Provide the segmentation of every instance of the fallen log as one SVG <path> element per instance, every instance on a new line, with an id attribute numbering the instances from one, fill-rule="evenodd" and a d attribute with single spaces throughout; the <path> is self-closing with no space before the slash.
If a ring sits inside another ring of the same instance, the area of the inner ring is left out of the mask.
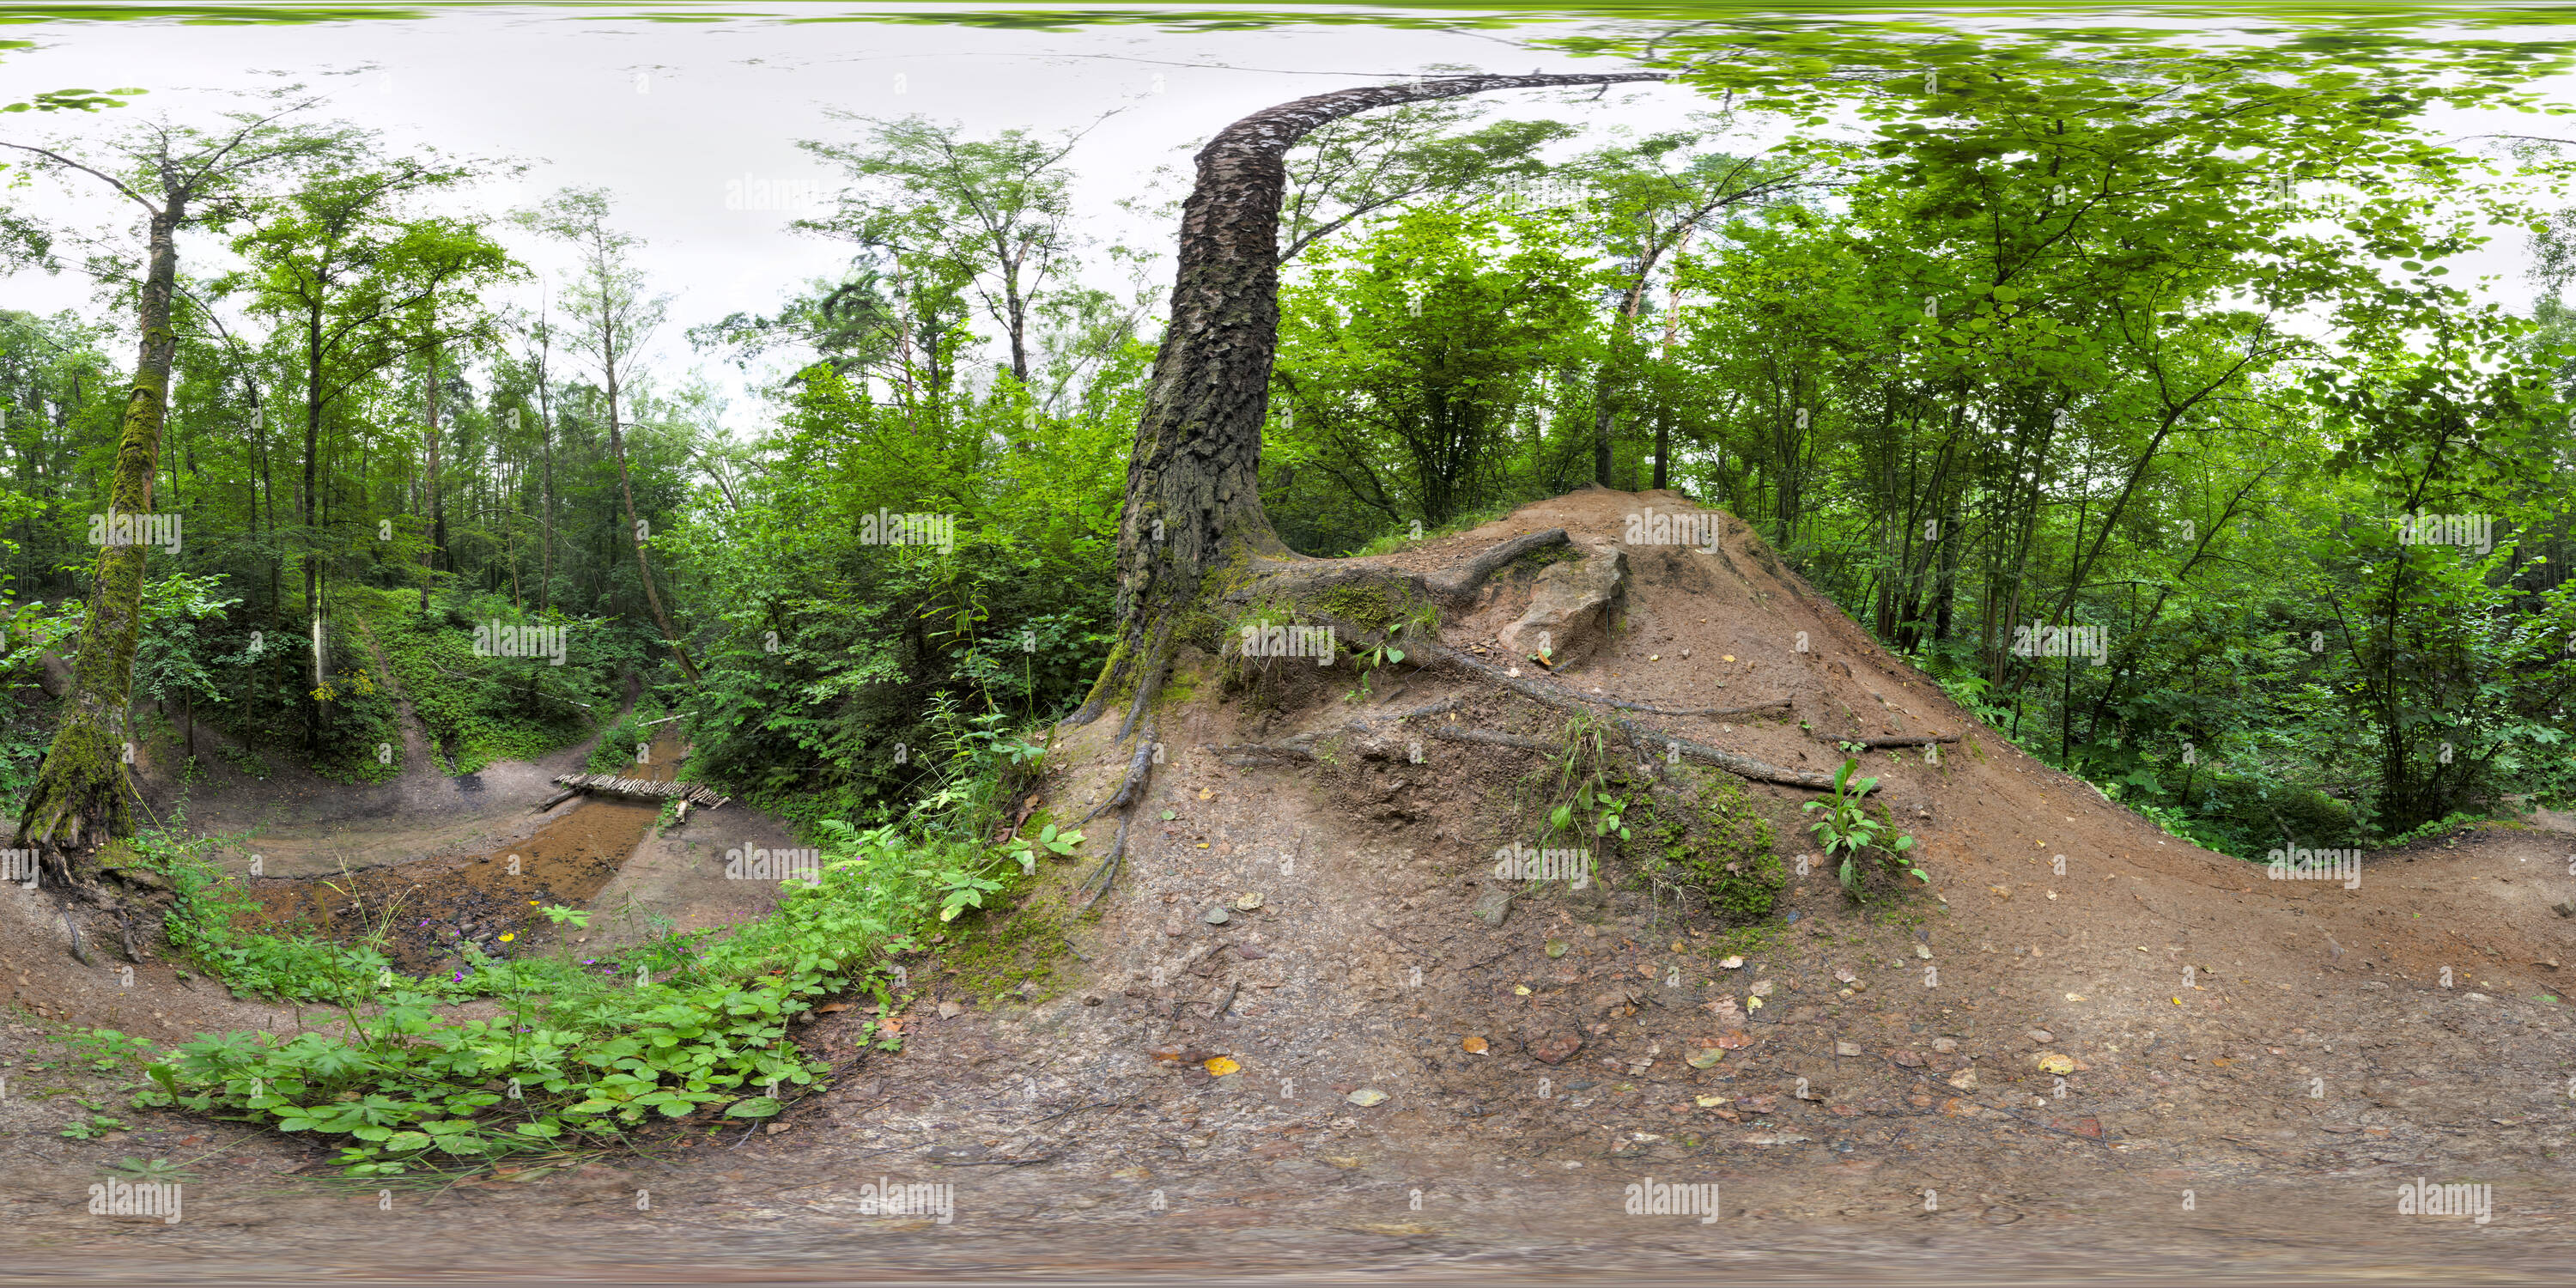
<path id="1" fill-rule="evenodd" d="M 719 797 L 703 787 L 667 781 L 624 778 L 607 774 L 560 776 L 554 780 L 556 785 L 576 792 L 655 801 L 679 800 L 691 802 L 703 808 L 714 808 L 723 804 L 730 797 Z"/>

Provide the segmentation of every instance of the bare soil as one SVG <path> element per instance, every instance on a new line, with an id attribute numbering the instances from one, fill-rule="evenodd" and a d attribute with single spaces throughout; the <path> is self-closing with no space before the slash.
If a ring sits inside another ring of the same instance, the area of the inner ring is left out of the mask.
<path id="1" fill-rule="evenodd" d="M 1740 522 L 1714 551 L 1634 547 L 1622 629 L 1562 674 L 1503 656 L 1491 637 L 1525 605 L 1530 569 L 1504 574 L 1442 640 L 1561 687 L 1671 708 L 1791 701 L 1785 718 L 1635 716 L 1641 723 L 1773 765 L 1830 772 L 1837 737 L 1958 734 L 1933 763 L 1913 748 L 1863 758 L 1932 881 L 1853 905 L 1821 862 L 1790 884 L 1760 941 L 1637 879 L 1637 855 L 1604 847 L 1604 881 L 1583 890 L 1518 884 L 1499 927 L 1474 917 L 1494 862 L 1554 784 L 1539 756 L 1434 737 L 1348 738 L 1325 760 L 1238 768 L 1214 752 L 1459 699 L 1438 722 L 1546 739 L 1565 717 L 1459 673 L 1400 664 L 1359 685 L 1342 665 L 1228 685 L 1217 658 L 1186 656 L 1158 720 L 1164 745 L 1114 890 L 1029 986 L 998 986 L 973 932 L 916 962 L 899 1055 L 859 1046 L 873 1003 L 821 1017 L 804 1038 L 843 1071 L 769 1130 L 695 1133 L 644 1158 L 380 1197 L 308 1181 L 323 1151 L 233 1125 L 140 1116 L 124 1140 L 61 1141 L 62 1099 L 0 1103 L 0 1200 L 19 1255 L 1 1278 L 114 1281 L 184 1264 L 207 1282 L 326 1273 L 359 1281 L 595 1277 L 637 1282 L 806 1282 L 908 1278 L 1454 1278 L 2037 1283 L 2070 1280 L 2565 1282 L 2576 1067 L 2562 977 L 2576 950 L 2574 834 L 2511 820 L 2368 856 L 2357 886 L 2289 880 L 2178 841 L 1991 734 L 1794 577 Z M 1679 495 L 1585 490 L 1383 561 L 1435 574 L 1516 533 L 1564 526 L 1578 541 L 1616 542 L 1631 510 L 1688 508 Z M 186 1219 L 173 1226 L 87 1216 L 81 1187 L 117 1155 L 186 1157 L 209 1149 Z M 1112 717 L 1060 734 L 1043 793 L 1051 818 L 1076 820 L 1114 793 L 1129 758 Z M 2490 1185 L 2490 1219 L 2400 1214 L 2400 1184 Z M 1720 1217 L 1628 1214 L 1628 1185 L 1716 1183 Z M 44 974 L 55 1020 L 92 1015 L 97 999 L 62 999 L 60 948 L 13 940 L 0 965 Z M 952 1186 L 950 1219 L 863 1209 L 879 1179 Z M 1801 789 L 1748 784 L 1785 857 L 1806 851 Z M 1115 828 L 1102 816 L 1080 861 L 1051 864 L 1021 913 L 1058 910 Z M 9 1034 L 13 1063 L 43 1049 L 32 1031 Z M 1693 778 L 1648 759 L 1665 792 Z"/>

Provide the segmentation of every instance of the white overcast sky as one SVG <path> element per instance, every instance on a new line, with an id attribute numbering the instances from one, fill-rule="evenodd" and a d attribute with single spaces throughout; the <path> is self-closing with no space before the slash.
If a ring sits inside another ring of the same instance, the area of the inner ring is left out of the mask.
<path id="1" fill-rule="evenodd" d="M 1168 252 L 1173 230 L 1118 210 L 1119 199 L 1146 195 L 1157 166 L 1186 175 L 1187 145 L 1251 110 L 1303 94 L 1461 64 L 1494 71 L 1599 70 L 1605 62 L 1527 50 L 1512 32 L 1309 24 L 1210 33 L 1110 24 L 1046 32 L 867 22 L 793 23 L 761 17 L 675 24 L 596 16 L 597 10 L 487 9 L 415 19 L 303 25 L 190 25 L 156 20 L 18 25 L 0 32 L 39 43 L 0 62 L 10 97 L 40 89 L 137 85 L 152 91 L 126 108 L 85 117 L 28 114 L 5 118 L 9 136 L 102 132 L 139 113 L 199 121 L 240 102 L 228 92 L 299 79 L 331 95 L 333 113 L 385 133 L 390 144 L 432 143 L 449 153 L 519 158 L 531 166 L 521 180 L 486 183 L 470 200 L 490 210 L 526 204 L 565 185 L 609 188 L 619 224 L 648 242 L 641 260 L 657 289 L 675 296 L 660 342 L 658 383 L 667 388 L 694 365 L 740 393 L 729 364 L 688 351 L 684 329 L 742 308 L 771 309 L 785 291 L 847 262 L 847 248 L 787 230 L 793 212 L 728 210 L 727 180 L 837 182 L 794 144 L 799 138 L 847 136 L 825 109 L 960 121 L 972 132 L 1098 124 L 1074 155 L 1087 232 Z M 1574 113 L 1600 127 L 1663 128 L 1708 104 L 1676 86 L 1615 87 L 1594 107 L 1557 107 L 1561 94 L 1495 95 L 1498 114 Z M 87 305 L 92 287 L 76 270 L 0 278 L 0 306 L 44 312 Z M 29 212 L 98 228 L 125 217 L 112 201 L 41 178 L 11 199 Z M 2453 275 L 2504 274 L 2503 299 L 2526 300 L 2524 240 L 2511 234 Z M 216 267 L 215 244 L 203 238 L 189 248 L 194 272 Z M 761 412 L 738 395 L 725 421 L 739 429 Z M 560 266 L 554 255 L 511 234 L 532 264 Z M 2444 119 L 2443 129 L 2531 128 L 2532 117 L 2499 126 Z M 1533 38 L 1567 30 L 1552 22 L 1519 29 Z"/>

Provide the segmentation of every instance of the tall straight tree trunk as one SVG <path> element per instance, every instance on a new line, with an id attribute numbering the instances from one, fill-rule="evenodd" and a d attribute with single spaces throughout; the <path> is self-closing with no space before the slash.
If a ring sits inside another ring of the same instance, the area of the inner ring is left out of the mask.
<path id="1" fill-rule="evenodd" d="M 1261 110 L 1226 127 L 1197 154 L 1195 187 L 1184 205 L 1170 314 L 1131 453 L 1117 553 L 1119 638 L 1091 693 L 1071 722 L 1087 723 L 1121 692 L 1151 693 L 1168 662 L 1168 628 L 1210 590 L 1210 576 L 1237 558 L 1293 558 L 1268 521 L 1259 493 L 1261 434 L 1276 347 L 1279 213 L 1285 184 L 1284 153 L 1313 129 L 1364 110 L 1506 89 L 1665 80 L 1663 73 L 1593 75 L 1470 76 L 1330 92 Z"/>
<path id="2" fill-rule="evenodd" d="M 420 591 L 420 611 L 425 614 L 430 608 L 430 585 L 438 559 L 447 544 L 440 490 L 440 451 L 438 373 L 439 348 L 435 338 L 435 317 L 431 321 L 432 339 L 428 351 L 426 423 L 427 495 L 432 534 L 431 546 L 423 554 L 423 572 Z"/>
<path id="3" fill-rule="evenodd" d="M 125 769 L 131 755 L 129 708 L 147 545 L 103 543 L 93 566 L 92 587 L 80 631 L 67 709 L 19 815 L 18 844 L 76 845 L 132 833 L 131 788 Z M 109 505 L 113 513 L 143 515 L 153 509 L 153 485 L 167 408 L 175 336 L 171 314 L 176 272 L 175 232 L 185 217 L 184 199 L 172 198 L 151 214 L 138 316 L 140 339 L 135 373 L 125 401 Z"/>
<path id="4" fill-rule="evenodd" d="M 319 430 L 323 404 L 323 358 L 322 311 L 318 301 L 307 310 L 308 365 L 304 431 L 302 484 L 297 503 L 303 542 L 301 559 L 310 643 L 311 668 L 305 704 L 307 752 L 319 750 L 324 715 L 323 705 L 317 695 L 324 684 L 324 631 L 321 613 L 320 569 L 317 558 L 319 543 L 316 527 Z"/>
<path id="5" fill-rule="evenodd" d="M 553 519 L 556 506 L 551 407 L 547 357 L 550 343 L 541 330 L 541 346 L 537 372 L 537 385 L 540 402 L 540 431 L 543 480 L 541 503 L 541 558 L 540 613 L 550 610 L 551 599 L 554 534 Z"/>
<path id="6" fill-rule="evenodd" d="M 621 497 L 644 594 L 652 616 L 670 648 L 676 663 L 692 684 L 698 683 L 701 677 L 667 613 L 656 588 L 648 554 L 648 531 L 635 509 L 620 424 L 619 387 L 615 377 L 616 352 L 613 337 L 608 341 L 607 388 L 608 426 Z"/>

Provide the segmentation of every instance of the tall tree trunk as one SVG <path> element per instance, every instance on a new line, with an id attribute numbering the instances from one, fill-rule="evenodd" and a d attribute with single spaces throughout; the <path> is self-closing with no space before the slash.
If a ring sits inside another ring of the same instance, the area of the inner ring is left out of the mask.
<path id="1" fill-rule="evenodd" d="M 550 340 L 541 337 L 540 355 L 536 374 L 540 406 L 540 431 L 543 478 L 541 505 L 541 559 L 540 614 L 551 609 L 553 521 L 556 506 L 550 393 L 547 363 Z"/>
<path id="2" fill-rule="evenodd" d="M 323 363 L 322 311 L 318 300 L 308 309 L 307 324 L 308 367 L 304 431 L 302 485 L 298 499 L 298 514 L 303 538 L 301 560 L 310 643 L 311 670 L 305 703 L 307 752 L 319 751 L 324 713 L 318 694 L 325 680 L 323 632 L 316 524 L 319 429 L 323 404 Z"/>
<path id="3" fill-rule="evenodd" d="M 438 372 L 439 349 L 435 336 L 435 316 L 430 322 L 432 337 L 427 356 L 426 454 L 427 458 L 427 507 L 430 513 L 432 536 L 430 547 L 423 555 L 424 564 L 420 592 L 420 611 L 425 614 L 430 609 L 430 585 L 439 556 L 445 550 L 446 538 L 440 484 L 440 450 Z"/>
<path id="4" fill-rule="evenodd" d="M 1371 109 L 1506 89 L 1664 80 L 1662 73 L 1590 75 L 1472 76 L 1331 92 L 1264 109 L 1231 124 L 1196 155 L 1197 179 L 1183 210 L 1171 310 L 1129 462 L 1117 557 L 1119 640 L 1074 723 L 1087 723 L 1123 691 L 1150 692 L 1167 663 L 1168 627 L 1211 590 L 1211 573 L 1233 576 L 1234 560 L 1293 558 L 1268 521 L 1258 492 L 1261 436 L 1276 345 L 1278 224 L 1285 179 L 1284 153 L 1305 135 L 1328 122 Z"/>
<path id="5" fill-rule="evenodd" d="M 19 815 L 18 843 L 72 846 L 131 834 L 131 787 L 125 770 L 130 754 L 129 707 L 147 549 L 144 544 L 103 544 L 93 566 L 93 582 L 80 631 L 67 709 Z M 126 398 L 110 498 L 111 512 L 139 515 L 151 512 L 158 453 L 166 417 L 175 337 L 171 315 L 176 273 L 175 231 L 185 218 L 184 199 L 172 198 L 150 216 L 144 280 L 139 298 L 139 348 L 134 378 Z"/>
<path id="6" fill-rule="evenodd" d="M 701 677 L 665 609 L 655 585 L 647 548 L 649 535 L 634 506 L 626 454 L 623 447 L 619 410 L 619 388 L 615 376 L 615 351 L 613 338 L 607 350 L 608 360 L 603 366 L 608 373 L 607 388 L 608 427 L 624 511 L 643 589 L 650 612 L 672 652 L 675 661 L 693 686 Z"/>
<path id="7" fill-rule="evenodd" d="M 1016 382 L 1025 388 L 1029 380 L 1028 357 L 1025 342 L 1025 321 L 1026 305 L 1020 296 L 1014 275 L 1005 279 L 1006 310 L 1008 315 L 1008 339 L 1011 356 L 1011 368 Z"/>

